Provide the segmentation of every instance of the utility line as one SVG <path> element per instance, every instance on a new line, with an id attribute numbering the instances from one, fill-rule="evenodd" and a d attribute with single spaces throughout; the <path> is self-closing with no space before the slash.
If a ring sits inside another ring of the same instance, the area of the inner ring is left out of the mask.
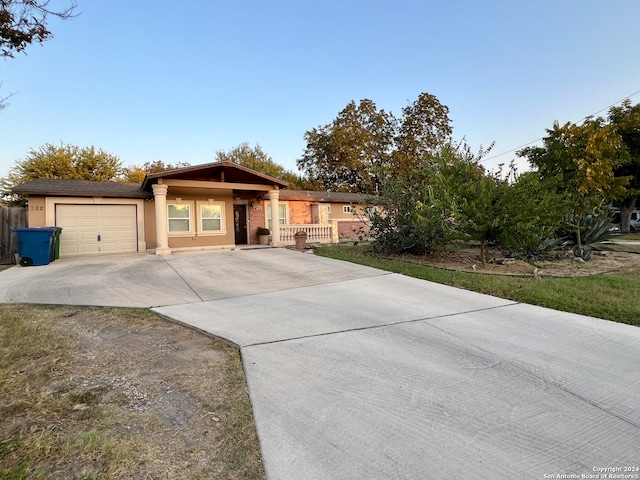
<path id="1" fill-rule="evenodd" d="M 480 163 L 483 163 L 521 149 L 527 146 L 537 142 L 543 139 L 545 137 L 540 137 L 540 138 L 533 140 L 518 147 L 513 148 L 504 152 L 487 158 L 480 161 Z M 640 93 L 640 90 L 637 91 L 600 110 L 590 115 L 587 115 L 579 121 L 581 122 L 602 112 L 609 109 L 614 106 Z"/>

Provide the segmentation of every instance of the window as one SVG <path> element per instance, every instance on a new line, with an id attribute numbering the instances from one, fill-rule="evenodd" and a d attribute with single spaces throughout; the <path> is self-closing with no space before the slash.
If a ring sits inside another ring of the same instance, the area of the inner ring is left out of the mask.
<path id="1" fill-rule="evenodd" d="M 221 218 L 222 216 L 222 209 L 220 205 L 200 205 L 201 225 L 201 230 L 205 232 L 208 231 L 218 231 L 222 230 Z"/>
<path id="2" fill-rule="evenodd" d="M 192 232 L 191 227 L 191 204 L 185 203 L 175 203 L 167 205 L 168 217 L 168 232 L 176 234 L 185 233 L 187 234 Z"/>
<path id="3" fill-rule="evenodd" d="M 225 214 L 225 206 L 224 202 L 217 202 L 212 199 L 205 202 L 197 202 L 198 210 L 198 233 L 203 235 L 212 234 L 217 234 L 226 233 Z"/>
<path id="4" fill-rule="evenodd" d="M 279 215 L 279 224 L 286 224 L 286 205 L 284 204 L 280 204 L 278 205 Z M 271 209 L 270 204 L 267 204 L 266 209 L 267 207 L 267 211 L 268 227 L 270 229 L 272 229 Z"/>
<path id="5" fill-rule="evenodd" d="M 352 209 L 350 205 L 346 205 L 344 206 L 343 207 L 343 213 L 351 213 L 352 211 Z"/>
<path id="6" fill-rule="evenodd" d="M 331 205 L 327 205 L 327 213 L 331 213 Z"/>

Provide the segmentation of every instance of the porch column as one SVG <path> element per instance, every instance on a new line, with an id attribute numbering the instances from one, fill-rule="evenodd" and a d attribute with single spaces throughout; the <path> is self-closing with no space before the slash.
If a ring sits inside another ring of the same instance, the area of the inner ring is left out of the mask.
<path id="1" fill-rule="evenodd" d="M 167 206 L 166 198 L 167 196 L 168 186 L 161 184 L 154 184 L 152 187 L 154 195 L 156 230 L 156 240 L 157 246 L 155 251 L 157 255 L 170 254 L 171 250 L 168 246 Z"/>
<path id="2" fill-rule="evenodd" d="M 339 242 L 339 229 L 338 220 L 336 219 L 330 219 L 332 220 L 328 220 L 328 222 L 331 226 L 331 243 L 336 244 L 340 243 Z"/>
<path id="3" fill-rule="evenodd" d="M 280 244 L 280 238 L 279 215 L 279 190 L 270 190 L 268 194 L 270 202 L 272 225 L 272 243 L 276 246 Z"/>

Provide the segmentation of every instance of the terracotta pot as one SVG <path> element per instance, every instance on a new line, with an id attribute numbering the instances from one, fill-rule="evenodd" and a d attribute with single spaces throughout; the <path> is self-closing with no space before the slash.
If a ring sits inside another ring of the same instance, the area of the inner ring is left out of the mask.
<path id="1" fill-rule="evenodd" d="M 307 235 L 297 235 L 293 238 L 295 238 L 295 243 L 296 249 L 300 250 L 304 250 L 306 246 Z"/>
<path id="2" fill-rule="evenodd" d="M 259 244 L 262 245 L 268 245 L 269 243 L 269 235 L 259 235 Z"/>

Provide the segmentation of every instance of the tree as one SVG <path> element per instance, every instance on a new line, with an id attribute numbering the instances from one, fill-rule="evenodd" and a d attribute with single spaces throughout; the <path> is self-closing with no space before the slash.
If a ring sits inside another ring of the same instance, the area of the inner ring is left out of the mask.
<path id="1" fill-rule="evenodd" d="M 76 3 L 72 0 L 70 6 L 61 10 L 53 10 L 49 8 L 50 0 L 0 0 L 0 57 L 13 58 L 16 53 L 24 52 L 27 47 L 34 42 L 41 44 L 53 36 L 47 28 L 47 17 L 53 16 L 63 19 L 73 18 Z M 0 99 L 0 111 L 7 106 L 7 100 L 11 95 Z"/>
<path id="2" fill-rule="evenodd" d="M 382 208 L 378 210 L 372 210 L 369 217 L 370 223 L 369 236 L 373 238 L 373 248 L 379 252 L 407 253 L 415 255 L 422 255 L 438 250 L 455 237 L 454 210 L 452 199 L 438 189 L 434 182 L 435 170 L 433 165 L 429 164 L 413 171 L 409 177 L 386 177 L 380 188 L 379 196 L 375 199 L 375 205 Z"/>
<path id="3" fill-rule="evenodd" d="M 278 179 L 286 181 L 292 189 L 301 189 L 310 188 L 310 185 L 300 176 L 278 164 L 266 153 L 262 149 L 257 143 L 255 147 L 251 147 L 247 142 L 244 142 L 227 152 L 223 151 L 216 151 L 216 161 L 230 161 Z"/>
<path id="4" fill-rule="evenodd" d="M 518 175 L 512 163 L 509 169 L 503 187 L 503 192 L 495 208 L 500 212 L 501 226 L 497 236 L 498 243 L 506 250 L 515 256 L 534 259 L 546 254 L 548 250 L 557 247 L 556 232 L 563 222 L 567 211 L 566 197 L 550 187 L 548 183 L 541 181 L 536 171 L 529 171 Z"/>
<path id="5" fill-rule="evenodd" d="M 305 133 L 307 146 L 302 158 L 298 162 L 298 167 L 316 181 L 325 190 L 365 193 L 374 193 L 380 188 L 381 176 L 390 163 L 396 119 L 382 110 L 378 111 L 374 101 L 365 99 L 356 104 L 353 100 L 342 110 L 331 124 L 315 128 Z"/>
<path id="6" fill-rule="evenodd" d="M 403 108 L 403 115 L 395 139 L 395 148 L 392 167 L 394 175 L 405 174 L 411 170 L 419 159 L 427 158 L 437 154 L 440 147 L 450 142 L 452 131 L 451 122 L 448 116 L 449 109 L 440 103 L 435 96 L 425 93 L 421 93 L 416 101 Z"/>
<path id="7" fill-rule="evenodd" d="M 631 179 L 627 187 L 627 192 L 621 200 L 620 206 L 621 220 L 621 232 L 628 232 L 631 215 L 636 203 L 638 195 L 640 194 L 640 103 L 633 106 L 628 98 L 620 106 L 612 107 L 609 111 L 608 120 L 615 130 L 620 136 L 629 156 L 629 161 L 616 168 L 614 172 L 616 176 L 622 177 L 627 176 Z"/>
<path id="8" fill-rule="evenodd" d="M 387 177 L 406 175 L 422 165 L 424 157 L 434 154 L 440 146 L 448 141 L 452 132 L 447 107 L 441 105 L 434 96 L 422 92 L 416 101 L 403 109 L 403 116 L 398 120 L 393 114 L 378 109 L 373 101 L 364 98 L 357 105 L 353 100 L 341 111 L 332 123 L 317 127 L 305 133 L 306 147 L 302 157 L 298 160 L 298 168 L 322 188 L 329 190 L 376 194 L 387 181 Z"/>
<path id="9" fill-rule="evenodd" d="M 166 164 L 161 160 L 150 162 L 146 162 L 142 165 L 133 165 L 128 167 L 124 167 L 118 179 L 123 182 L 140 183 L 144 180 L 147 173 L 155 173 L 173 169 L 181 168 L 190 166 L 189 162 L 179 162 L 175 164 Z"/>
<path id="10" fill-rule="evenodd" d="M 384 177 L 378 197 L 374 200 L 376 205 L 382 207 L 380 211 L 374 210 L 370 217 L 371 224 L 369 235 L 374 238 L 374 248 L 380 251 L 421 255 L 436 251 L 455 239 L 476 237 L 469 227 L 475 198 L 468 194 L 469 187 L 477 184 L 484 176 L 484 171 L 466 146 L 459 146 L 449 143 L 422 160 L 410 171 Z"/>
<path id="11" fill-rule="evenodd" d="M 12 194 L 11 189 L 16 185 L 40 178 L 111 181 L 117 179 L 121 169 L 121 163 L 118 157 L 95 147 L 81 147 L 63 144 L 57 146 L 47 143 L 36 150 L 32 148 L 24 159 L 17 161 L 15 166 L 11 168 L 7 176 L 0 180 L 1 190 L 0 195 L 5 198 L 5 203 L 12 205 L 26 205 L 26 199 L 21 196 Z"/>
<path id="12" fill-rule="evenodd" d="M 14 57 L 16 53 L 24 52 L 26 48 L 34 42 L 41 44 L 52 37 L 52 33 L 47 29 L 47 20 L 50 15 L 63 19 L 73 18 L 76 5 L 73 0 L 67 9 L 55 10 L 50 9 L 50 0 L 0 0 L 0 57 Z"/>
<path id="13" fill-rule="evenodd" d="M 478 154 L 474 155 L 466 144 L 457 146 L 451 145 L 441 150 L 438 171 L 435 180 L 442 185 L 438 190 L 444 195 L 452 199 L 453 210 L 452 217 L 455 222 L 455 227 L 461 237 L 480 242 L 480 253 L 482 264 L 486 267 L 486 247 L 488 243 L 496 240 L 501 232 L 502 220 L 499 204 L 507 184 L 496 175 L 488 174 L 479 162 L 490 150 L 492 146 L 485 150 L 481 148 Z"/>
<path id="14" fill-rule="evenodd" d="M 628 155 L 621 138 L 612 125 L 608 125 L 600 118 L 589 118 L 581 125 L 567 123 L 561 127 L 556 121 L 553 128 L 547 130 L 547 136 L 543 139 L 544 147 L 530 147 L 517 152 L 520 157 L 527 157 L 532 167 L 536 168 L 540 178 L 547 182 L 558 192 L 562 192 L 570 204 L 573 217 L 578 223 L 574 226 L 577 232 L 577 249 L 582 248 L 579 232 L 579 219 L 586 212 L 598 207 L 606 199 L 613 200 L 624 197 L 629 177 L 615 177 L 615 170 L 628 162 Z"/>

